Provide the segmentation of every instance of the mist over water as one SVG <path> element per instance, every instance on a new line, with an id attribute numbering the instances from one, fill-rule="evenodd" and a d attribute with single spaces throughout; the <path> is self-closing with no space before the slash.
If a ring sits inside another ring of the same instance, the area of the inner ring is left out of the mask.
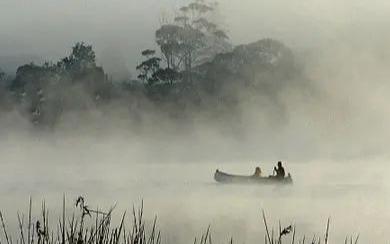
<path id="1" fill-rule="evenodd" d="M 388 166 L 386 160 L 382 157 L 377 158 L 333 160 L 320 159 L 316 160 L 285 160 L 286 171 L 293 175 L 294 185 L 285 187 L 253 185 L 225 185 L 216 183 L 212 177 L 216 169 L 239 174 L 252 174 L 256 166 L 260 166 L 265 174 L 271 173 L 272 168 L 278 159 L 262 160 L 229 161 L 222 158 L 218 159 L 204 155 L 203 159 L 193 160 L 188 152 L 188 162 L 178 152 L 166 155 L 166 150 L 174 150 L 155 141 L 146 143 L 121 138 L 101 140 L 95 139 L 59 140 L 46 138 L 40 139 L 28 139 L 16 144 L 8 137 L 8 143 L 3 142 L 1 147 L 2 163 L 1 193 L 2 197 L 1 206 L 9 225 L 16 228 L 17 224 L 14 217 L 17 210 L 26 212 L 28 205 L 28 196 L 32 195 L 34 212 L 39 214 L 41 201 L 45 200 L 53 220 L 60 215 L 63 193 L 67 196 L 69 213 L 75 209 L 71 206 L 79 194 L 85 196 L 89 207 L 108 209 L 117 202 L 115 213 L 117 222 L 122 211 L 128 210 L 144 201 L 146 216 L 151 221 L 154 215 L 158 215 L 158 221 L 164 240 L 175 243 L 190 242 L 211 225 L 214 242 L 227 242 L 231 236 L 239 243 L 255 243 L 264 238 L 264 229 L 261 217 L 261 209 L 265 210 L 271 224 L 277 229 L 279 219 L 286 226 L 293 223 L 297 225 L 298 234 L 317 235 L 324 233 L 327 218 L 331 216 L 331 241 L 343 241 L 345 236 L 360 233 L 362 242 L 374 239 L 379 241 L 386 241 L 386 223 L 389 217 L 389 184 L 387 178 Z"/>

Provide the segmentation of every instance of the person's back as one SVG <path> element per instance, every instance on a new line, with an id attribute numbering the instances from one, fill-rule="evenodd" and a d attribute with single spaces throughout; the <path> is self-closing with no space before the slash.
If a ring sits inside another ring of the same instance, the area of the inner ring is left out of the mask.
<path id="1" fill-rule="evenodd" d="M 285 171 L 282 165 L 282 163 L 280 160 L 278 163 L 278 167 L 276 169 L 276 176 L 279 178 L 284 178 L 285 176 Z"/>
<path id="2" fill-rule="evenodd" d="M 261 171 L 260 167 L 256 167 L 255 170 L 254 176 L 257 177 L 261 177 Z"/>

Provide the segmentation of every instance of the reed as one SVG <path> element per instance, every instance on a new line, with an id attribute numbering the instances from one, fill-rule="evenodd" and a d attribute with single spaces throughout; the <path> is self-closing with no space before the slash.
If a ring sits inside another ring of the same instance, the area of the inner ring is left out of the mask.
<path id="1" fill-rule="evenodd" d="M 127 212 L 124 212 L 121 216 L 120 221 L 116 226 L 112 220 L 112 214 L 115 208 L 115 205 L 105 211 L 94 209 L 87 205 L 84 197 L 80 196 L 73 205 L 74 209 L 74 213 L 67 217 L 66 209 L 66 200 L 64 195 L 62 206 L 62 214 L 58 219 L 58 223 L 53 223 L 49 222 L 49 211 L 47 210 L 45 202 L 42 203 L 40 216 L 33 218 L 32 213 L 32 200 L 30 197 L 28 209 L 27 220 L 25 222 L 25 216 L 18 212 L 17 215 L 18 231 L 15 237 L 10 236 L 2 211 L 0 211 L 1 232 L 0 239 L 0 244 L 106 244 L 162 244 L 161 233 L 157 226 L 157 217 L 155 217 L 148 229 L 144 219 L 144 208 L 143 201 L 138 209 L 133 206 L 130 221 L 126 221 Z M 284 226 L 279 222 L 277 232 L 269 226 L 264 210 L 262 210 L 262 218 L 265 232 L 263 244 L 282 244 L 286 243 L 297 244 L 304 244 L 308 241 L 306 235 L 299 237 L 296 236 L 296 226 L 292 224 Z M 328 218 L 326 224 L 326 229 L 324 235 L 314 236 L 310 239 L 310 244 L 328 244 L 330 229 L 330 218 Z M 193 244 L 213 244 L 211 227 L 209 226 L 199 238 L 194 238 Z M 355 236 L 347 236 L 344 241 L 344 244 L 357 244 L 359 240 L 359 235 Z M 229 240 L 229 244 L 233 244 L 233 236 Z"/>

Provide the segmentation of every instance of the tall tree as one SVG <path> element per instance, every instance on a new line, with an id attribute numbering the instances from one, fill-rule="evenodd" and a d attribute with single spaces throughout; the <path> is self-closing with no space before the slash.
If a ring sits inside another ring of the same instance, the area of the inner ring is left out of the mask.
<path id="1" fill-rule="evenodd" d="M 176 70 L 169 67 L 165 68 L 161 68 L 160 65 L 161 59 L 155 56 L 155 50 L 146 49 L 141 53 L 146 59 L 140 64 L 136 68 L 140 73 L 137 78 L 141 79 L 146 85 L 152 86 L 158 83 L 162 83 L 167 82 L 172 85 L 179 78 L 179 74 Z"/>
<path id="2" fill-rule="evenodd" d="M 160 63 L 161 59 L 157 57 L 155 57 L 155 50 L 152 50 L 148 49 L 141 52 L 142 56 L 146 59 L 145 60 L 135 68 L 141 73 L 138 76 L 139 80 L 140 79 L 146 84 L 152 85 L 158 81 L 155 76 L 154 74 L 160 69 Z"/>
<path id="3" fill-rule="evenodd" d="M 89 68 L 93 68 L 96 67 L 96 56 L 94 51 L 92 47 L 92 45 L 88 45 L 83 42 L 78 42 L 72 47 L 72 51 L 71 54 L 67 57 L 63 58 L 58 64 L 58 66 L 60 66 L 66 70 L 68 71 L 77 73 Z"/>
<path id="4" fill-rule="evenodd" d="M 178 72 L 184 72 L 184 76 L 187 80 L 192 78 L 192 69 L 194 65 L 198 65 L 212 59 L 216 54 L 224 51 L 230 49 L 230 44 L 227 43 L 228 37 L 224 31 L 218 27 L 219 26 L 210 19 L 215 10 L 216 4 L 208 3 L 202 0 L 196 0 L 181 8 L 175 18 L 173 23 L 162 25 L 155 33 L 157 43 L 163 56 L 168 69 L 172 69 Z M 225 48 L 217 48 L 219 44 Z"/>
<path id="5" fill-rule="evenodd" d="M 183 28 L 179 26 L 171 24 L 167 24 L 162 26 L 155 32 L 156 42 L 160 48 L 162 54 L 165 62 L 166 62 L 167 68 L 177 69 L 181 66 L 182 57 L 183 41 L 181 35 Z"/>

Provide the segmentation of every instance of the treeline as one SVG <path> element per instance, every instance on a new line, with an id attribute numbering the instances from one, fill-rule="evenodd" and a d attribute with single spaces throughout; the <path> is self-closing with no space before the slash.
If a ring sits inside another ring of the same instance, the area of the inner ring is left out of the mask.
<path id="1" fill-rule="evenodd" d="M 116 81 L 110 80 L 103 67 L 97 66 L 95 53 L 92 46 L 81 42 L 76 43 L 68 56 L 56 62 L 47 62 L 42 65 L 32 63 L 23 65 L 18 68 L 14 77 L 10 78 L 0 71 L 0 111 L 16 110 L 35 124 L 43 126 L 54 126 L 64 113 L 71 111 L 81 111 L 105 108 L 109 105 L 128 107 L 129 118 L 135 117 L 139 114 L 150 110 L 162 112 L 173 118 L 184 118 L 198 111 L 207 111 L 216 116 L 233 115 L 242 99 L 249 96 L 265 96 L 273 99 L 281 89 L 302 79 L 291 50 L 276 40 L 264 39 L 250 44 L 233 47 L 226 32 L 212 21 L 216 5 L 198 0 L 180 8 L 173 21 L 167 21 L 155 32 L 156 50 L 148 49 L 140 52 L 143 60 L 136 68 L 138 75 L 136 80 Z"/>

